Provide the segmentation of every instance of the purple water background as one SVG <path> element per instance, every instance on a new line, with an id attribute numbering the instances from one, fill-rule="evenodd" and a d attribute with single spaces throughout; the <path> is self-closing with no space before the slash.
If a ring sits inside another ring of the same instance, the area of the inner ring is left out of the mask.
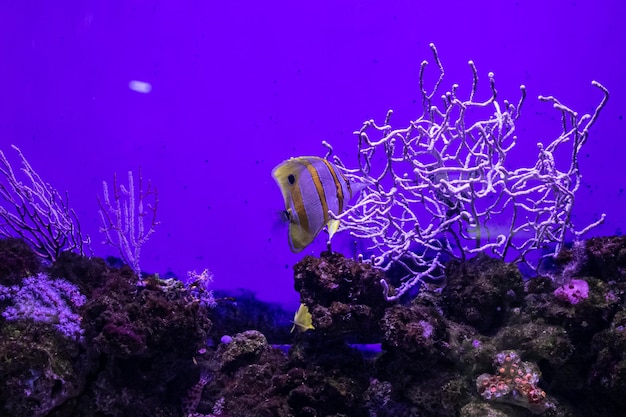
<path id="1" fill-rule="evenodd" d="M 435 42 L 446 70 L 445 89 L 458 82 L 466 92 L 472 77 L 466 62 L 474 60 L 484 82 L 489 71 L 495 72 L 499 96 L 517 102 L 520 84 L 526 84 L 529 97 L 518 130 L 517 158 L 526 166 L 536 159 L 536 142 L 552 140 L 559 132 L 559 114 L 535 98 L 540 94 L 553 95 L 580 112 L 591 112 L 602 96 L 590 83 L 597 79 L 611 91 L 612 97 L 586 144 L 580 161 L 585 183 L 578 194 L 574 222 L 582 227 L 606 212 L 608 220 L 591 235 L 623 234 L 626 202 L 624 113 L 626 109 L 626 3 L 619 1 L 487 1 L 479 2 L 371 1 L 260 2 L 246 1 L 3 1 L 0 5 L 0 148 L 18 164 L 10 144 L 18 145 L 38 172 L 59 190 L 68 191 L 85 233 L 91 234 L 96 255 L 117 255 L 115 249 L 101 245 L 97 198 L 103 180 L 111 181 L 114 171 L 124 179 L 127 171 L 142 167 L 144 177 L 158 186 L 160 227 L 143 249 L 141 265 L 144 270 L 183 276 L 190 270 L 212 269 L 216 288 L 249 288 L 262 299 L 297 306 L 299 296 L 293 289 L 292 265 L 306 254 L 318 254 L 324 247 L 322 238 L 299 255 L 290 253 L 284 228 L 275 227 L 283 198 L 269 174 L 274 165 L 291 156 L 325 154 L 320 142 L 327 139 L 349 166 L 355 163 L 356 138 L 352 133 L 368 118 L 381 122 L 390 107 L 397 127 L 422 113 L 417 87 L 419 63 L 433 58 L 427 44 Z M 146 95 L 128 88 L 132 79 L 150 83 L 152 91 Z"/>

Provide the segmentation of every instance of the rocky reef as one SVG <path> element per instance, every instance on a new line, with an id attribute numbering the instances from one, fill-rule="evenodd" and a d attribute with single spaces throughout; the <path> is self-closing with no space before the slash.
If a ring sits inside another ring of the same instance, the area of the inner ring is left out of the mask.
<path id="1" fill-rule="evenodd" d="M 310 314 L 311 330 L 288 335 L 291 325 L 284 310 L 258 302 L 251 294 L 207 300 L 213 294 L 173 279 L 148 276 L 139 283 L 131 268 L 114 266 L 98 258 L 86 258 L 66 251 L 52 265 L 45 265 L 18 239 L 0 239 L 0 381 L 0 414 L 15 417 L 115 416 L 186 417 L 190 416 L 285 417 L 500 417 L 504 416 L 597 417 L 618 416 L 626 407 L 626 237 L 622 237 L 593 238 L 561 252 L 555 271 L 526 280 L 515 266 L 482 256 L 446 264 L 446 280 L 438 287 L 425 285 L 414 298 L 402 303 L 386 302 L 380 281 L 385 275 L 378 269 L 331 252 L 305 257 L 294 268 L 295 286 Z"/>
<path id="2" fill-rule="evenodd" d="M 155 277 L 148 278 L 142 286 L 137 286 L 137 279 L 128 267 L 111 268 L 100 258 L 88 259 L 70 252 L 63 253 L 56 262 L 48 266 L 32 263 L 33 255 L 21 241 L 14 239 L 0 240 L 0 264 L 2 268 L 0 279 L 0 309 L 3 313 L 0 322 L 0 378 L 5 384 L 0 393 L 0 414 L 11 416 L 180 416 L 180 401 L 192 383 L 189 379 L 201 372 L 193 361 L 193 355 L 205 345 L 211 326 L 207 313 L 195 299 L 190 298 L 181 282 L 163 281 Z M 72 283 L 69 287 L 49 286 L 46 293 L 27 278 L 35 271 L 42 271 L 40 277 Z M 74 316 L 81 333 L 68 335 L 57 327 Z M 87 300 L 79 306 L 60 302 L 79 291 Z M 25 312 L 18 317 L 6 314 L 13 308 Z M 19 293 L 37 294 L 31 297 L 16 297 Z M 23 257 L 22 261 L 14 262 L 18 255 Z M 73 294 L 68 294 L 66 288 L 70 288 Z"/>

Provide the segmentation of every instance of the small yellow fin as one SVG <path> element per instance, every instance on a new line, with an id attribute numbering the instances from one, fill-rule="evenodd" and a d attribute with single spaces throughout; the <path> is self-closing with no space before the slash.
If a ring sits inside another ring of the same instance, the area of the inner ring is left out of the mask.
<path id="1" fill-rule="evenodd" d="M 339 228 L 340 221 L 335 219 L 330 219 L 327 225 L 329 237 L 328 238 L 329 242 L 330 241 Z"/>
<path id="2" fill-rule="evenodd" d="M 293 325 L 291 331 L 292 333 L 295 329 L 300 333 L 309 330 L 314 329 L 314 326 L 312 324 L 312 317 L 308 310 L 308 307 L 302 302 L 294 316 Z"/>

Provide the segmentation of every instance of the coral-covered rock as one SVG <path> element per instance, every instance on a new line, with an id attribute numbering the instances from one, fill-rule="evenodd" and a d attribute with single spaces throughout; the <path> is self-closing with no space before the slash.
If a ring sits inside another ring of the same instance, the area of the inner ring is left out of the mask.
<path id="1" fill-rule="evenodd" d="M 48 416 L 50 412 L 70 399 L 79 395 L 85 387 L 87 375 L 95 366 L 95 362 L 82 349 L 79 341 L 66 337 L 48 324 L 25 321 L 17 321 L 4 323 L 0 336 L 0 379 L 2 386 L 0 393 L 0 415 L 15 417 L 39 417 Z"/>
<path id="2" fill-rule="evenodd" d="M 554 295 L 558 298 L 571 304 L 577 304 L 583 300 L 587 299 L 589 295 L 589 286 L 587 282 L 583 279 L 572 279 L 560 286 L 554 291 Z"/>
<path id="3" fill-rule="evenodd" d="M 383 349 L 388 350 L 397 350 L 415 357 L 412 366 L 418 361 L 423 362 L 424 366 L 430 366 L 444 356 L 449 346 L 446 322 L 435 308 L 413 303 L 409 306 L 397 305 L 389 308 L 381 322 L 383 333 Z"/>
<path id="4" fill-rule="evenodd" d="M 204 345 L 211 323 L 204 308 L 187 297 L 183 284 L 178 280 L 174 285 L 167 281 L 153 279 L 148 281 L 145 287 L 136 287 L 133 283 L 133 273 L 128 267 L 120 270 L 111 270 L 103 276 L 104 283 L 102 287 L 94 291 L 92 298 L 85 306 L 84 317 L 85 335 L 93 341 L 93 347 L 100 352 L 121 358 L 141 357 L 145 355 L 151 356 L 159 352 L 177 352 L 187 357 L 191 357 L 195 351 Z"/>
<path id="5" fill-rule="evenodd" d="M 350 347 L 340 339 L 326 337 L 314 331 L 301 334 L 287 356 L 281 351 L 269 345 L 264 335 L 256 331 L 247 331 L 233 336 L 227 343 L 222 343 L 207 362 L 211 368 L 216 370 L 213 381 L 205 388 L 205 398 L 223 398 L 223 407 L 225 415 L 244 416 L 329 416 L 348 415 L 356 417 L 368 417 L 367 408 L 363 401 L 363 394 L 370 382 L 367 364 L 357 350 Z M 208 409 L 202 402 L 198 410 L 204 412 Z"/>
<path id="6" fill-rule="evenodd" d="M 585 264 L 581 267 L 582 273 L 606 281 L 617 281 L 626 282 L 626 236 L 611 236 L 607 237 L 598 237 L 592 238 L 586 241 L 586 255 Z"/>
<path id="7" fill-rule="evenodd" d="M 460 411 L 460 417 L 511 417 L 511 413 L 493 407 L 491 404 L 475 402 L 471 402 L 463 407 Z"/>
<path id="8" fill-rule="evenodd" d="M 591 368 L 591 385 L 596 395 L 610 399 L 609 404 L 613 404 L 615 412 L 626 409 L 626 312 L 623 311 L 616 315 L 609 328 L 600 332 L 593 337 L 592 344 L 593 351 L 596 355 L 596 359 Z"/>
<path id="9" fill-rule="evenodd" d="M 66 251 L 61 253 L 54 263 L 49 266 L 47 270 L 51 277 L 65 279 L 78 286 L 81 292 L 90 298 L 92 291 L 103 287 L 106 283 L 106 277 L 109 270 L 110 269 L 102 258 L 94 257 L 89 258 L 70 251 Z"/>
<path id="10" fill-rule="evenodd" d="M 525 323 L 517 324 L 513 324 L 503 327 L 494 337 L 492 343 L 500 350 L 515 349 L 519 352 L 524 352 L 524 357 L 531 359 L 537 362 L 541 361 L 546 364 L 554 368 L 558 368 L 564 365 L 574 354 L 575 348 L 567 332 L 562 327 L 539 322 L 530 321 Z"/>
<path id="11" fill-rule="evenodd" d="M 135 274 L 126 266 L 116 267 L 66 251 L 34 281 L 20 277 L 25 267 L 8 279 L 16 282 L 4 290 L 0 306 L 6 308 L 36 298 L 58 283 L 69 284 L 70 293 L 85 294 L 88 301 L 74 304 L 74 316 L 55 314 L 61 304 L 45 304 L 46 320 L 35 321 L 40 316 L 0 314 L 0 379 L 6 386 L 0 393 L 0 415 L 62 417 L 77 415 L 111 417 L 247 416 L 394 417 L 402 416 L 457 417 L 529 416 L 533 411 L 547 417 L 614 417 L 625 409 L 626 363 L 626 282 L 619 277 L 619 266 L 612 267 L 618 278 L 592 276 L 586 244 L 578 243 L 558 274 L 530 279 L 523 287 L 517 268 L 485 257 L 450 263 L 445 289 L 423 288 L 410 303 L 390 303 L 384 300 L 380 270 L 326 251 L 320 258 L 306 257 L 296 267 L 296 287 L 312 313 L 315 330 L 288 335 L 290 317 L 276 307 L 261 305 L 243 321 L 239 303 L 222 301 L 223 311 L 211 310 L 197 285 L 192 292 L 180 281 L 147 276 L 138 288 Z M 71 321 L 85 331 L 73 338 L 64 337 L 59 330 L 57 321 Z M 275 349 L 261 327 L 293 344 Z M 24 283 L 42 291 L 19 293 Z M 619 245 L 613 245 L 612 253 L 619 253 Z M 214 329 L 211 320 L 221 321 Z"/>
<path id="12" fill-rule="evenodd" d="M 393 392 L 393 388 L 391 383 L 387 381 L 380 381 L 373 377 L 370 381 L 370 385 L 363 395 L 365 401 L 365 405 L 368 411 L 368 416 L 385 417 L 400 416 L 405 408 L 404 406 L 392 397 Z"/>
<path id="13" fill-rule="evenodd" d="M 622 298 L 624 293 L 623 284 L 614 282 L 609 283 L 590 277 L 585 277 L 576 280 L 586 282 L 588 290 L 587 296 L 576 298 L 577 303 L 572 303 L 570 299 L 559 295 L 554 283 L 548 284 L 550 280 L 543 278 L 531 279 L 527 285 L 529 292 L 525 299 L 524 314 L 529 316 L 529 320 L 541 320 L 549 324 L 560 326 L 566 330 L 574 341 L 588 341 L 591 336 L 601 330 L 607 328 L 615 313 L 621 308 Z M 543 285 L 534 284 L 534 280 L 545 281 Z"/>
<path id="14" fill-rule="evenodd" d="M 378 324 L 383 315 L 387 303 L 383 294 L 383 288 L 380 282 L 384 277 L 382 271 L 368 264 L 360 263 L 333 252 L 323 252 L 320 258 L 308 256 L 294 266 L 295 276 L 295 288 L 300 294 L 302 302 L 307 306 L 312 318 L 313 325 L 317 331 L 327 334 L 337 334 L 356 333 L 373 337 L 381 333 Z"/>
<path id="15" fill-rule="evenodd" d="M 547 399 L 547 394 L 537 385 L 542 374 L 536 364 L 522 361 L 519 355 L 514 350 L 507 350 L 498 353 L 494 359 L 494 366 L 496 370 L 494 374 L 483 373 L 476 380 L 476 388 L 481 397 L 488 401 L 497 401 L 512 404 L 526 408 L 536 415 L 554 408 L 554 404 Z"/>
<path id="16" fill-rule="evenodd" d="M 416 378 L 403 389 L 403 394 L 410 402 L 413 409 L 421 411 L 419 415 L 427 416 L 450 417 L 456 417 L 458 414 L 458 410 L 472 398 L 473 388 L 465 377 L 459 375 L 455 372 L 443 371 L 435 374 L 428 378 Z"/>
<path id="17" fill-rule="evenodd" d="M 520 303 L 524 294 L 523 277 L 516 266 L 484 255 L 480 255 L 467 261 L 452 261 L 447 264 L 446 271 L 446 284 L 442 292 L 445 302 L 445 307 L 452 319 L 460 322 L 469 324 L 482 332 L 490 331 L 501 325 L 505 319 L 509 307 Z"/>
<path id="18" fill-rule="evenodd" d="M 88 301 L 82 308 L 84 335 L 84 343 L 89 354 L 99 357 L 99 370 L 90 377 L 91 384 L 74 407 L 79 410 L 95 410 L 102 415 L 127 417 L 151 415 L 167 417 L 180 415 L 180 401 L 189 388 L 198 381 L 199 370 L 193 363 L 193 356 L 205 345 L 211 325 L 206 309 L 192 297 L 180 281 L 163 280 L 153 277 L 146 278 L 144 287 L 136 286 L 136 277 L 129 267 L 116 268 L 106 267 L 98 259 L 92 264 L 83 258 L 70 255 L 52 267 L 56 274 L 64 273 L 79 284 L 90 287 Z"/>
<path id="19" fill-rule="evenodd" d="M 41 261 L 28 244 L 21 239 L 15 238 L 2 238 L 0 241 L 0 285 L 9 286 L 19 284 L 22 278 L 35 275 L 40 271 Z"/>
<path id="20" fill-rule="evenodd" d="M 266 338 L 263 334 L 255 330 L 250 330 L 235 335 L 226 343 L 222 343 L 218 348 L 216 355 L 221 364 L 220 369 L 225 372 L 230 372 L 243 366 L 255 363 L 263 353 L 267 352 L 270 348 Z"/>

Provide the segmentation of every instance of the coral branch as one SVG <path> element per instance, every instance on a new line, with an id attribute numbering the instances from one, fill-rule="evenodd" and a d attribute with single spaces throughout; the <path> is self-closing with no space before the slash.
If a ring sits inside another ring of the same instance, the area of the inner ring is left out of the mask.
<path id="1" fill-rule="evenodd" d="M 105 243 L 117 248 L 123 260 L 131 267 L 138 277 L 141 277 L 141 270 L 139 264 L 141 249 L 155 230 L 155 228 L 159 223 L 156 219 L 158 200 L 157 190 L 148 182 L 145 192 L 142 185 L 143 180 L 140 168 L 139 173 L 139 187 L 136 195 L 132 171 L 128 171 L 128 187 L 117 183 L 116 174 L 114 178 L 112 196 L 110 196 L 107 182 L 103 180 L 103 197 L 97 196 L 100 208 L 99 212 L 102 223 L 100 230 L 105 236 Z M 146 216 L 150 217 L 147 230 L 144 223 Z M 146 198 L 152 198 L 152 204 L 145 202 Z"/>
<path id="2" fill-rule="evenodd" d="M 89 237 L 83 238 L 75 211 L 69 208 L 67 193 L 64 199 L 59 192 L 41 178 L 28 162 L 18 147 L 11 145 L 19 155 L 22 165 L 21 171 L 27 177 L 28 183 L 21 182 L 4 153 L 0 149 L 0 181 L 0 197 L 6 202 L 8 206 L 0 206 L 0 217 L 4 222 L 0 227 L 0 236 L 11 237 L 20 237 L 30 244 L 38 255 L 42 258 L 52 262 L 56 260 L 61 252 L 68 250 L 76 251 L 82 255 L 89 246 Z"/>

